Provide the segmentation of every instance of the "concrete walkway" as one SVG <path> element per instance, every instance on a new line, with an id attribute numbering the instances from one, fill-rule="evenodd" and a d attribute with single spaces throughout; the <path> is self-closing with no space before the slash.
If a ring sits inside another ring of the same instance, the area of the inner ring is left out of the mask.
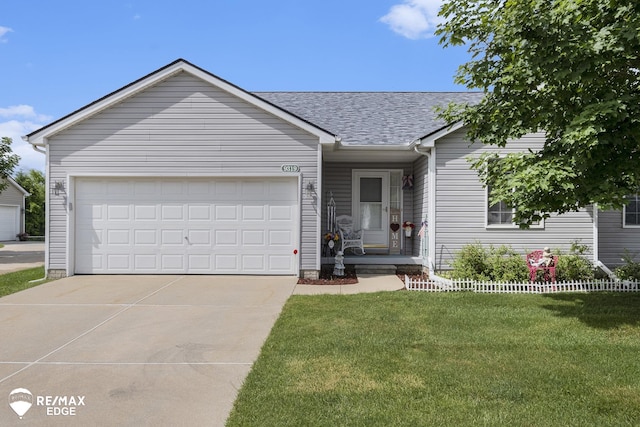
<path id="1" fill-rule="evenodd" d="M 396 291 L 405 288 L 403 283 L 396 275 L 358 275 L 358 283 L 347 285 L 296 285 L 293 295 L 303 295 L 338 294 L 344 295 L 375 292 L 386 291 Z"/>

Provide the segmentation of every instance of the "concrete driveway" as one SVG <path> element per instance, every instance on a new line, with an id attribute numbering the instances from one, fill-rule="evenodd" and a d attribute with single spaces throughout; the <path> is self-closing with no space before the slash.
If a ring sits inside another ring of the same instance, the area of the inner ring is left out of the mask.
<path id="1" fill-rule="evenodd" d="M 8 242 L 0 242 L 4 247 L 0 248 L 0 274 L 31 268 L 44 265 L 44 242 L 26 242 L 10 241 Z"/>
<path id="2" fill-rule="evenodd" d="M 191 276 L 76 276 L 51 282 L 0 299 L 0 403 L 0 414 L 0 425 L 39 426 L 71 425 L 116 426 L 215 426 L 224 424 L 237 394 L 284 303 L 292 293 L 297 279 L 292 277 Z M 27 408 L 29 399 L 32 404 L 21 421 L 16 414 Z"/>

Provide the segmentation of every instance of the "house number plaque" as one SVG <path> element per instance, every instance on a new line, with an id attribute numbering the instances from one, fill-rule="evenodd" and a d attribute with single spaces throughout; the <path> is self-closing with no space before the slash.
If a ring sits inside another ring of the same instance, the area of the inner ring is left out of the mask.
<path id="1" fill-rule="evenodd" d="M 296 173 L 300 171 L 300 167 L 298 165 L 292 164 L 284 164 L 286 165 L 282 165 L 281 170 L 286 173 Z"/>

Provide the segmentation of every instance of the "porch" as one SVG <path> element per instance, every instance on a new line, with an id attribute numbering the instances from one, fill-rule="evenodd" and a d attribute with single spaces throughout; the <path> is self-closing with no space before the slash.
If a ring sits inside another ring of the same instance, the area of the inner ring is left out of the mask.
<path id="1" fill-rule="evenodd" d="M 422 271 L 422 258 L 408 255 L 390 255 L 372 254 L 358 255 L 348 254 L 344 256 L 344 264 L 355 266 L 357 274 L 385 274 L 408 273 L 417 273 Z M 334 257 L 322 257 L 322 262 L 323 268 L 328 268 L 332 269 L 335 263 Z"/>

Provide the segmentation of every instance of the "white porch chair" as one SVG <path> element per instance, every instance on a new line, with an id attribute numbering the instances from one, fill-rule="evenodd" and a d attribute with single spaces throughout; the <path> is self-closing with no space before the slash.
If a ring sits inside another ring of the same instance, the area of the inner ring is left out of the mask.
<path id="1" fill-rule="evenodd" d="M 365 253 L 363 242 L 363 238 L 364 230 L 353 230 L 353 220 L 351 216 L 345 215 L 336 216 L 336 221 L 339 233 L 340 233 L 341 247 L 343 254 L 345 253 L 346 249 L 352 248 L 354 252 L 359 251 L 363 256 Z"/>

